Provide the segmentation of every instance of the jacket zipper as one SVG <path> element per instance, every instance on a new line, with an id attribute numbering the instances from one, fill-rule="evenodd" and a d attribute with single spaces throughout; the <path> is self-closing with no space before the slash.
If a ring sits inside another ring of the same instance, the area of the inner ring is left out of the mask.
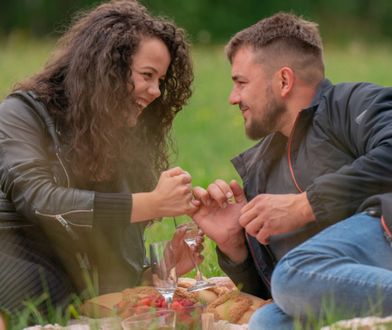
<path id="1" fill-rule="evenodd" d="M 43 213 L 37 210 L 35 210 L 35 214 L 47 217 L 54 218 L 63 226 L 73 239 L 78 239 L 79 237 L 77 234 L 71 227 L 67 221 L 63 216 L 67 214 L 78 213 L 89 213 L 93 212 L 93 209 L 89 210 L 74 210 L 70 211 L 60 214 L 51 214 Z M 80 225 L 69 222 L 75 226 L 86 227 L 93 227 L 90 225 Z"/>
<path id="2" fill-rule="evenodd" d="M 261 275 L 262 279 L 269 289 L 271 292 L 271 284 L 267 277 L 266 277 L 264 273 L 261 269 L 261 267 L 259 264 L 258 267 L 260 270 L 258 273 Z M 245 234 L 246 239 L 248 244 L 248 246 L 250 249 L 250 250 L 253 260 L 257 260 L 255 252 L 251 243 L 249 240 L 248 234 Z"/>
<path id="3" fill-rule="evenodd" d="M 67 179 L 67 188 L 70 188 L 70 181 L 69 176 L 65 167 L 62 161 L 58 152 L 55 152 L 57 158 L 60 164 L 63 169 Z"/>
<path id="4" fill-rule="evenodd" d="M 60 224 L 64 227 L 71 237 L 75 241 L 79 239 L 79 235 L 73 230 L 67 221 L 63 216 L 63 215 L 75 213 L 88 213 L 93 212 L 93 209 L 89 210 L 74 210 L 66 212 L 62 214 L 49 214 L 40 212 L 37 210 L 35 210 L 35 214 L 39 215 L 56 219 Z M 89 258 L 86 252 L 81 252 L 78 256 L 78 260 L 80 265 L 83 269 L 90 270 L 91 268 L 90 261 L 89 263 Z M 84 225 L 72 224 L 76 226 L 89 227 L 93 227 L 89 225 Z"/>
<path id="5" fill-rule="evenodd" d="M 296 118 L 294 123 L 293 128 L 290 134 L 288 142 L 287 152 L 288 164 L 291 176 L 292 179 L 295 186 L 299 193 L 302 193 L 303 191 L 299 185 L 296 179 L 294 171 L 292 164 L 291 157 L 291 147 L 293 140 L 294 133 L 300 117 L 300 113 L 299 113 Z"/>

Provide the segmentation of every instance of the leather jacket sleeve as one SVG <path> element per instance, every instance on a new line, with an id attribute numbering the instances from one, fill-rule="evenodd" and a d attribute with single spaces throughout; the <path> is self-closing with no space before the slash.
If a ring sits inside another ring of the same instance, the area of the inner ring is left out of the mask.
<path id="1" fill-rule="evenodd" d="M 127 191 L 115 193 L 106 193 L 83 190 L 72 187 L 72 181 L 56 148 L 47 130 L 47 118 L 43 119 L 33 106 L 17 97 L 10 96 L 0 104 L 0 187 L 9 201 L 13 203 L 18 213 L 29 222 L 37 225 L 46 236 L 38 239 L 47 240 L 48 244 L 56 253 L 79 289 L 83 291 L 85 283 L 81 272 L 98 272 L 100 293 L 122 290 L 127 287 L 137 285 L 140 281 L 143 270 L 144 257 L 143 224 L 131 224 L 129 220 L 132 204 L 131 193 Z"/>
<path id="2" fill-rule="evenodd" d="M 0 177 L 1 189 L 9 200 L 13 202 L 18 213 L 30 221 L 50 226 L 54 224 L 63 226 L 72 236 L 73 227 L 80 227 L 91 228 L 93 221 L 94 192 L 70 188 L 67 179 L 67 172 L 53 150 L 52 142 L 48 136 L 44 123 L 34 110 L 17 97 L 9 97 L 0 104 Z"/>

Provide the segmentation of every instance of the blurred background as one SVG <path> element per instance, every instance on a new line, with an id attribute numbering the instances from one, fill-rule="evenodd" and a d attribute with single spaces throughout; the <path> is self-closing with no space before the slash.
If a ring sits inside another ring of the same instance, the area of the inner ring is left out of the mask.
<path id="1" fill-rule="evenodd" d="M 326 76 L 335 83 L 346 81 L 369 81 L 384 85 L 391 85 L 392 73 L 392 1 L 388 0 L 212 0 L 140 0 L 152 13 L 168 17 L 187 30 L 192 46 L 195 76 L 192 99 L 178 115 L 174 123 L 173 134 L 178 152 L 172 154 L 172 165 L 178 165 L 191 173 L 194 185 L 206 186 L 218 177 L 226 180 L 240 179 L 230 163 L 230 159 L 256 142 L 245 138 L 242 118 L 237 108 L 229 105 L 227 100 L 231 88 L 230 67 L 223 53 L 223 45 L 234 33 L 277 11 L 291 11 L 306 18 L 318 22 L 325 45 Z M 86 9 L 99 3 L 91 0 L 0 0 L 0 100 L 7 95 L 14 83 L 40 70 L 50 55 L 56 39 L 68 26 L 75 12 Z M 157 239 L 170 238 L 174 230 L 173 223 L 169 218 L 148 229 L 147 242 Z M 203 272 L 208 276 L 222 274 L 216 262 L 213 243 L 206 240 L 206 259 L 202 266 Z"/>
<path id="2" fill-rule="evenodd" d="M 283 0 L 276 1 L 266 0 L 141 0 L 153 13 L 162 15 L 172 18 L 189 32 L 193 42 L 207 43 L 224 41 L 235 32 L 265 16 L 280 10 L 289 10 L 320 22 L 322 35 L 326 38 L 339 43 L 354 39 L 363 39 L 373 42 L 392 37 L 392 2 L 388 0 Z M 38 37 L 45 36 L 53 36 L 62 31 L 64 24 L 68 23 L 73 12 L 99 3 L 93 0 L 0 0 L 0 33 L 5 36 L 16 32 Z"/>

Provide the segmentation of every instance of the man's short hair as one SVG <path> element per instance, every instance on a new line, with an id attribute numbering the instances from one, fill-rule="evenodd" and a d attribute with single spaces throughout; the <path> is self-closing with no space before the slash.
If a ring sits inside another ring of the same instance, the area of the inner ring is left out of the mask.
<path id="1" fill-rule="evenodd" d="M 274 62 L 277 65 L 289 65 L 300 71 L 310 65 L 318 72 L 324 75 L 323 52 L 323 47 L 317 23 L 305 20 L 300 17 L 290 13 L 280 12 L 279 13 L 261 20 L 255 24 L 239 32 L 233 36 L 226 46 L 225 50 L 230 62 L 239 49 L 245 47 L 251 47 L 256 53 L 260 53 L 258 57 L 259 62 L 268 62 L 268 65 L 274 67 Z M 308 76 L 309 80 L 313 78 Z"/>

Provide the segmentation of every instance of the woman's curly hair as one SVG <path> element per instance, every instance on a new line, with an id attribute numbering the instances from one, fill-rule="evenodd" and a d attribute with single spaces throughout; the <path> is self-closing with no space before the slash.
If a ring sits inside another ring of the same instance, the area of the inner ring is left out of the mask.
<path id="1" fill-rule="evenodd" d="M 70 28 L 59 41 L 56 50 L 43 70 L 39 73 L 16 86 L 16 89 L 32 90 L 37 93 L 59 125 L 67 147 L 66 157 L 76 177 L 85 178 L 91 181 L 103 181 L 113 178 L 117 169 L 117 164 L 123 162 L 132 172 L 140 168 L 149 188 L 154 183 L 159 172 L 168 167 L 169 149 L 171 145 L 170 131 L 174 117 L 191 95 L 191 84 L 193 79 L 192 66 L 189 51 L 184 32 L 166 19 L 152 17 L 144 7 L 134 0 L 114 0 L 103 4 L 88 12 L 80 14 Z M 132 58 L 138 48 L 140 41 L 144 37 L 155 37 L 163 41 L 172 57 L 165 79 L 160 85 L 161 95 L 142 112 L 135 128 L 123 128 L 125 112 L 135 111 L 135 101 L 126 84 L 130 83 Z"/>

